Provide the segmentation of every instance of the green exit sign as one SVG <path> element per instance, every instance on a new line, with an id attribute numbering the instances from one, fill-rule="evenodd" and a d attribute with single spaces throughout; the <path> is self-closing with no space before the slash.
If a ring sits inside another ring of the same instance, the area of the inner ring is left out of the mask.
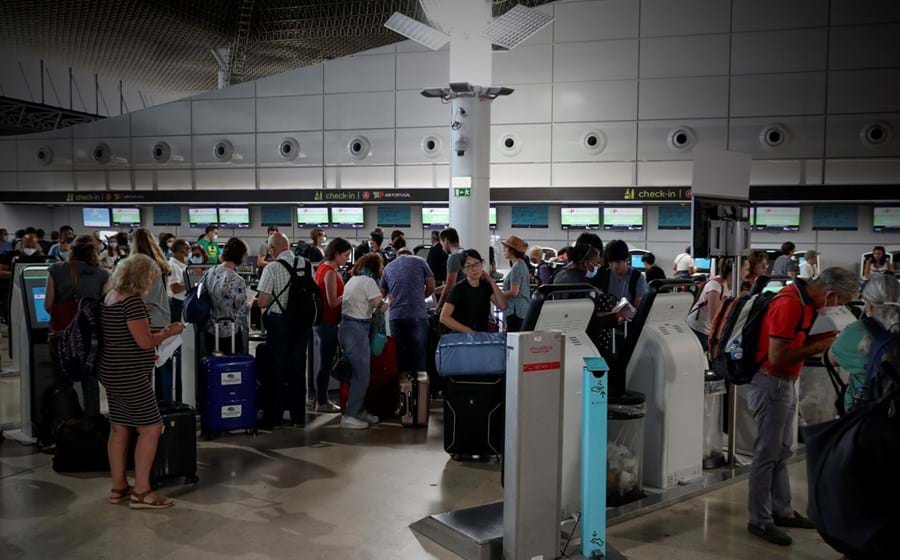
<path id="1" fill-rule="evenodd" d="M 455 188 L 454 191 L 454 196 L 458 198 L 466 197 L 470 197 L 471 195 L 471 188 Z"/>

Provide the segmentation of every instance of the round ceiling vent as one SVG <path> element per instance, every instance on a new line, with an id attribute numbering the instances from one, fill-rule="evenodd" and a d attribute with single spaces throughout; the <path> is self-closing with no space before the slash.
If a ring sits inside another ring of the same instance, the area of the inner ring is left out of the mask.
<path id="1" fill-rule="evenodd" d="M 890 124 L 880 121 L 873 121 L 865 125 L 860 132 L 860 138 L 863 144 L 872 147 L 879 146 L 890 142 L 893 136 L 893 130 Z"/>
<path id="2" fill-rule="evenodd" d="M 234 149 L 232 143 L 227 140 L 221 140 L 216 143 L 213 149 L 213 156 L 219 161 L 229 161 L 233 158 Z"/>
<path id="3" fill-rule="evenodd" d="M 299 157 L 300 153 L 300 147 L 299 143 L 295 138 L 287 137 L 282 140 L 279 146 L 279 154 L 284 160 L 293 161 Z"/>
<path id="4" fill-rule="evenodd" d="M 512 157 L 518 155 L 521 151 L 523 147 L 523 141 L 515 134 L 509 133 L 503 135 L 499 140 L 499 147 L 502 154 L 508 157 Z"/>
<path id="5" fill-rule="evenodd" d="M 421 142 L 420 146 L 426 157 L 433 158 L 438 156 L 441 152 L 442 146 L 442 142 L 440 138 L 436 136 L 426 136 Z"/>
<path id="6" fill-rule="evenodd" d="M 584 134 L 582 141 L 582 148 L 589 153 L 594 154 L 599 154 L 606 148 L 607 140 L 605 133 L 599 130 L 591 130 Z"/>
<path id="7" fill-rule="evenodd" d="M 171 157 L 171 148 L 168 143 L 164 142 L 158 142 L 152 147 L 151 152 L 152 157 L 155 162 L 160 163 L 165 163 L 169 161 Z"/>
<path id="8" fill-rule="evenodd" d="M 356 136 L 348 142 L 347 149 L 349 154 L 353 159 L 360 160 L 366 159 L 370 154 L 370 144 L 367 138 L 363 136 Z"/>
<path id="9" fill-rule="evenodd" d="M 42 166 L 47 166 L 51 164 L 53 160 L 53 150 L 48 146 L 40 146 L 35 153 L 35 159 L 38 164 Z"/>
<path id="10" fill-rule="evenodd" d="M 693 129 L 689 127 L 678 127 L 670 131 L 667 138 L 667 142 L 670 149 L 677 152 L 688 152 L 692 150 L 696 143 L 696 135 Z"/>
<path id="11" fill-rule="evenodd" d="M 759 137 L 760 144 L 765 148 L 776 148 L 785 144 L 789 141 L 789 131 L 783 124 L 773 123 L 763 127 Z"/>
<path id="12" fill-rule="evenodd" d="M 110 162 L 111 156 L 111 151 L 109 146 L 105 143 L 101 143 L 94 146 L 92 153 L 92 157 L 93 161 L 99 164 L 105 164 Z"/>

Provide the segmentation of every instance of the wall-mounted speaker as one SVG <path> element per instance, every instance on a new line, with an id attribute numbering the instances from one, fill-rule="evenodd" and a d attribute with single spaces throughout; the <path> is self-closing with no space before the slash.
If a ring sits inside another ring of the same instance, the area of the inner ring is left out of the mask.
<path id="1" fill-rule="evenodd" d="M 106 143 L 100 143 L 95 145 L 92 152 L 92 157 L 93 161 L 99 164 L 106 164 L 110 162 L 111 156 L 111 149 Z"/>
<path id="2" fill-rule="evenodd" d="M 790 135 L 789 131 L 786 126 L 778 123 L 772 123 L 764 126 L 761 131 L 759 137 L 759 141 L 762 146 L 767 149 L 776 148 L 785 144 L 789 141 Z"/>
<path id="3" fill-rule="evenodd" d="M 863 144 L 870 147 L 879 146 L 890 142 L 893 136 L 893 130 L 890 124 L 880 121 L 874 121 L 864 125 L 860 132 L 860 139 Z"/>
<path id="4" fill-rule="evenodd" d="M 675 128 L 669 131 L 667 138 L 667 144 L 670 149 L 676 152 L 682 153 L 691 151 L 696 143 L 696 134 L 692 128 L 684 126 Z"/>
<path id="5" fill-rule="evenodd" d="M 279 155 L 285 160 L 294 162 L 300 154 L 300 146 L 298 141 L 292 137 L 287 137 L 282 140 L 279 146 Z"/>
<path id="6" fill-rule="evenodd" d="M 363 136 L 356 136 L 348 142 L 347 149 L 351 158 L 358 160 L 365 160 L 370 154 L 370 144 L 367 138 Z"/>
<path id="7" fill-rule="evenodd" d="M 38 164 L 42 166 L 47 166 L 52 163 L 54 154 L 52 149 L 48 146 L 40 146 L 35 153 L 35 159 Z"/>
<path id="8" fill-rule="evenodd" d="M 234 150 L 233 145 L 230 141 L 223 139 L 216 143 L 213 149 L 213 154 L 216 159 L 225 162 L 232 160 Z"/>
<path id="9" fill-rule="evenodd" d="M 171 157 L 171 148 L 167 142 L 158 142 L 151 148 L 151 155 L 154 161 L 158 163 L 165 163 L 169 161 Z"/>

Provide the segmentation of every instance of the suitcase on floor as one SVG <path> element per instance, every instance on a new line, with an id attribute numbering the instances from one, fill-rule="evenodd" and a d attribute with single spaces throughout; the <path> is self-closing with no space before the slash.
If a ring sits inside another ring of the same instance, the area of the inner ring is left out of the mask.
<path id="1" fill-rule="evenodd" d="M 154 486 L 162 482 L 180 478 L 192 484 L 198 482 L 197 469 L 197 451 L 196 414 L 194 409 L 190 406 L 182 403 L 171 401 L 162 401 L 159 406 L 163 425 L 151 474 L 151 482 Z"/>
<path id="2" fill-rule="evenodd" d="M 56 448 L 52 464 L 53 470 L 60 473 L 101 472 L 109 472 L 110 468 L 108 459 L 107 444 L 110 432 L 110 425 L 108 419 L 103 416 L 91 416 L 78 418 L 61 424 L 56 434 L 55 444 Z M 133 453 L 129 453 L 129 468 L 133 468 Z"/>
<path id="3" fill-rule="evenodd" d="M 444 402 L 444 449 L 455 459 L 482 458 L 502 455 L 504 450 L 505 410 L 505 375 L 468 375 L 445 377 Z"/>
<path id="4" fill-rule="evenodd" d="M 382 419 L 394 417 L 397 413 L 399 385 L 399 373 L 397 363 L 396 345 L 392 336 L 388 338 L 381 356 L 371 356 L 370 369 L 371 374 L 370 381 L 365 400 L 365 407 L 368 412 Z M 340 393 L 340 402 L 342 411 L 345 407 L 349 393 L 349 385 L 341 382 Z"/>
<path id="5" fill-rule="evenodd" d="M 253 356 L 246 354 L 214 355 L 203 358 L 202 363 L 205 379 L 205 402 L 201 420 L 202 431 L 206 434 L 215 434 L 233 430 L 242 430 L 255 431 L 257 422 L 257 383 L 256 364 Z M 216 352 L 218 352 L 218 322 L 215 330 Z M 232 330 L 232 348 L 235 348 L 234 328 Z"/>
<path id="6" fill-rule="evenodd" d="M 506 333 L 494 333 L 478 332 L 473 334 L 459 333 L 451 333 L 443 335 L 440 339 L 435 356 L 437 371 L 443 376 L 506 374 Z"/>
<path id="7" fill-rule="evenodd" d="M 412 427 L 427 427 L 428 423 L 430 399 L 430 384 L 427 372 L 419 372 L 402 375 L 400 383 L 400 392 L 399 415 L 403 426 Z"/>

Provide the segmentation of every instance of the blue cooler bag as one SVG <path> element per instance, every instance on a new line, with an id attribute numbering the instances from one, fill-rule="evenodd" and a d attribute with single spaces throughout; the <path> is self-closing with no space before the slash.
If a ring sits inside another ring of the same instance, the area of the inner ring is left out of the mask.
<path id="1" fill-rule="evenodd" d="M 504 375 L 506 371 L 506 333 L 496 333 L 481 332 L 473 334 L 457 333 L 446 334 L 441 337 L 435 354 L 436 369 L 441 376 L 488 375 Z"/>

